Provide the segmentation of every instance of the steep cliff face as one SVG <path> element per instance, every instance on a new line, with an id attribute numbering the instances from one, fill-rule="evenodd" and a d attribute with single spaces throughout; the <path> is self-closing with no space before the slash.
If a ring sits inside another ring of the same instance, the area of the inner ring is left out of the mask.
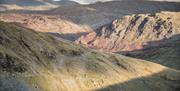
<path id="1" fill-rule="evenodd" d="M 129 91 L 137 90 L 138 91 L 152 90 L 159 91 L 174 91 L 179 90 L 180 72 L 176 70 L 170 69 L 160 65 L 142 60 L 139 60 L 119 55 L 106 53 L 97 52 L 72 43 L 61 39 L 56 39 L 49 35 L 42 33 L 33 31 L 13 24 L 8 24 L 0 21 L 0 90 L 3 91 L 87 91 L 91 90 L 98 91 L 110 90 L 114 91 L 118 90 Z"/>
<path id="2" fill-rule="evenodd" d="M 89 34 L 85 36 L 83 36 L 76 41 L 79 43 L 81 43 L 86 45 L 92 48 L 104 51 L 116 52 L 121 51 L 131 51 L 135 50 L 148 48 L 152 46 L 159 45 L 166 42 L 159 42 L 150 44 L 149 42 L 160 40 L 165 40 L 172 36 L 176 34 L 180 34 L 180 13 L 178 12 L 162 12 L 154 15 L 142 14 L 127 16 L 117 20 L 115 20 L 110 24 L 105 25 L 98 29 L 96 30 L 98 31 Z"/>

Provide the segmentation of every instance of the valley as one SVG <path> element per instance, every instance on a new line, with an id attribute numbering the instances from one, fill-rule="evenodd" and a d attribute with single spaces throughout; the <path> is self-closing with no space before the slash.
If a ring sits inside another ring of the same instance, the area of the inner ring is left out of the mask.
<path id="1" fill-rule="evenodd" d="M 180 89 L 180 9 L 180 2 L 177 0 L 93 0 L 28 0 L 1 0 L 0 3 L 0 91 L 179 91 Z"/>
<path id="2" fill-rule="evenodd" d="M 180 71 L 176 70 L 165 67 L 161 65 L 142 60 L 131 58 L 116 54 L 110 53 L 105 53 L 94 51 L 67 41 L 63 40 L 57 40 L 52 36 L 42 33 L 30 30 L 17 25 L 0 22 L 0 72 L 0 90 L 3 91 L 73 91 L 90 91 L 88 90 L 99 91 L 110 90 L 114 91 L 122 89 L 124 91 L 129 91 L 134 90 L 143 91 L 147 89 L 151 89 L 161 91 L 176 91 L 179 89 Z M 137 88 L 137 82 L 140 86 Z"/>

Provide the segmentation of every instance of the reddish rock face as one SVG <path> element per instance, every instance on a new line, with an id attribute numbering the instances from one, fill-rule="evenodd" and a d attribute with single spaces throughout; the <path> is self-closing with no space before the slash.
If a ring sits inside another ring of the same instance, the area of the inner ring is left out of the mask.
<path id="1" fill-rule="evenodd" d="M 76 41 L 77 43 L 81 43 L 91 47 L 92 48 L 104 51 L 116 52 L 121 51 L 131 51 L 135 50 L 142 49 L 153 46 L 162 44 L 164 42 L 160 42 L 153 44 L 152 44 L 149 42 L 160 40 L 165 40 L 174 35 L 179 34 L 180 34 L 180 14 L 178 11 L 177 13 L 173 12 L 162 12 L 154 15 L 142 14 L 127 16 L 117 20 L 115 20 L 110 24 L 103 26 L 100 28 L 96 30 L 96 32 L 91 33 L 85 36 L 83 36 Z"/>

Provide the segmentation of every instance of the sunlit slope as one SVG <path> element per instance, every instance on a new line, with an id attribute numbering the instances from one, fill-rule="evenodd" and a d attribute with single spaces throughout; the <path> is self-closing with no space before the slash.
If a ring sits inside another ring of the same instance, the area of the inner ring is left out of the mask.
<path id="1" fill-rule="evenodd" d="M 116 91 L 121 90 L 126 91 L 178 91 L 179 87 L 180 73 L 179 71 L 167 68 L 158 64 L 153 63 L 141 60 L 139 60 L 119 55 L 106 53 L 102 53 L 94 51 L 64 40 L 58 39 L 60 40 L 55 39 L 55 38 L 43 33 L 38 33 L 34 31 L 12 24 L 8 24 L 0 21 L 0 91 L 80 91 L 95 90 L 99 91 L 109 90 Z"/>

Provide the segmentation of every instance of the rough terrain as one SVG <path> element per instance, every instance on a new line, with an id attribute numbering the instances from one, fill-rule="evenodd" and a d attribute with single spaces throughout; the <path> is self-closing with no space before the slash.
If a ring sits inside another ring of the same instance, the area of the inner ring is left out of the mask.
<path id="1" fill-rule="evenodd" d="M 124 51 L 133 51 L 135 50 L 148 48 L 152 46 L 159 45 L 166 42 L 164 42 L 148 43 L 151 42 L 161 40 L 165 40 L 169 39 L 172 35 L 180 34 L 180 13 L 178 12 L 160 12 L 162 13 L 157 13 L 153 15 L 151 14 L 137 14 L 125 16 L 119 19 L 115 20 L 111 23 L 103 26 L 95 31 L 87 35 L 83 36 L 77 40 L 78 43 L 87 45 L 88 47 L 96 49 L 103 51 L 115 52 Z"/>
<path id="2" fill-rule="evenodd" d="M 47 34 L 40 32 L 33 31 L 15 24 L 11 24 L 0 22 L 0 91 L 87 91 L 91 90 L 96 91 L 118 91 L 116 90 L 130 91 L 179 91 L 180 82 L 179 84 L 180 76 L 180 72 L 157 64 L 142 60 L 127 57 L 115 54 L 96 52 L 98 51 L 91 50 L 62 39 L 57 39 Z"/>
<path id="3" fill-rule="evenodd" d="M 23 13 L 30 14 L 34 13 L 35 14 L 39 14 L 56 15 L 65 16 L 66 20 L 68 20 L 80 25 L 87 25 L 94 29 L 98 28 L 103 25 L 111 22 L 116 19 L 121 17 L 125 15 L 136 14 L 145 13 L 143 14 L 149 13 L 153 14 L 161 11 L 172 11 L 177 12 L 175 11 L 180 11 L 180 2 L 170 2 L 160 1 L 162 2 L 156 1 L 138 0 L 132 0 L 134 1 L 128 0 L 124 0 L 120 1 L 116 1 L 104 2 L 99 2 L 87 5 L 83 5 L 79 4 L 67 5 L 63 6 L 61 5 L 55 8 L 51 8 L 38 11 L 34 9 L 39 9 L 37 8 L 33 8 L 29 10 L 25 9 L 15 9 L 2 12 L 5 13 Z M 0 8 L 2 11 L 7 9 L 8 7 L 2 6 L 2 8 L 0 4 Z M 13 8 L 13 5 L 9 5 L 9 9 L 10 8 Z M 56 6 L 58 5 L 56 4 L 52 4 Z M 45 1 L 49 1 L 47 0 L 42 0 Z"/>
<path id="4" fill-rule="evenodd" d="M 54 14 L 58 15 L 62 15 L 66 17 L 68 19 L 78 24 L 85 24 L 90 26 L 94 29 L 98 28 L 103 25 L 111 22 L 116 19 L 121 17 L 125 15 L 136 14 L 141 14 L 152 13 L 150 14 L 156 13 L 162 11 L 180 11 L 180 2 L 161 2 L 155 1 L 137 0 L 130 1 L 126 0 L 121 0 L 123 1 L 116 1 L 104 2 L 100 2 L 88 5 L 79 5 L 62 7 L 56 8 L 42 13 L 49 14 L 54 15 Z M 26 13 L 28 13 L 27 11 Z"/>

